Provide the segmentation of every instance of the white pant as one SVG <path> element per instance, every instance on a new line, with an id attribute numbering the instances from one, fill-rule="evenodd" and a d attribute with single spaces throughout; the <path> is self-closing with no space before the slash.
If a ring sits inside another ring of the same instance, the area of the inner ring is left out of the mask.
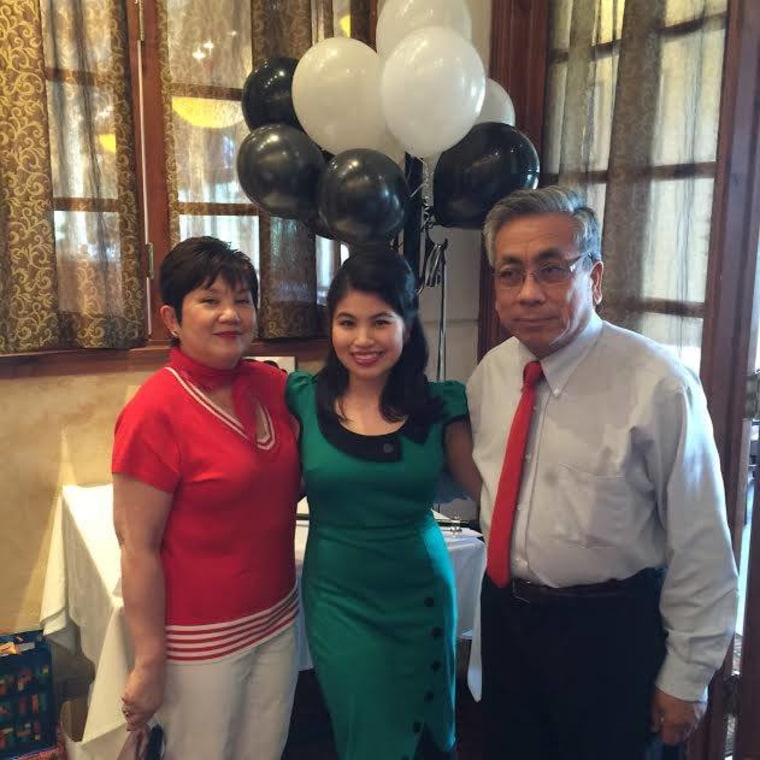
<path id="1" fill-rule="evenodd" d="M 167 663 L 165 699 L 156 716 L 165 733 L 165 760 L 280 760 L 286 742 L 297 677 L 295 625 L 291 625 L 271 639 L 248 650 L 211 663 Z"/>

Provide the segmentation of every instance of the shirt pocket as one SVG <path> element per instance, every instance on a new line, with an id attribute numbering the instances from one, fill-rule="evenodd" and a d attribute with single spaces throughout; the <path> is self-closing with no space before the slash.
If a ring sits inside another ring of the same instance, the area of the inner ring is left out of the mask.
<path id="1" fill-rule="evenodd" d="M 554 524 L 554 535 L 566 541 L 589 547 L 600 546 L 617 546 L 626 543 L 630 537 L 631 503 L 631 490 L 623 477 L 594 474 L 565 465 L 559 465 L 557 475 L 557 518 Z"/>

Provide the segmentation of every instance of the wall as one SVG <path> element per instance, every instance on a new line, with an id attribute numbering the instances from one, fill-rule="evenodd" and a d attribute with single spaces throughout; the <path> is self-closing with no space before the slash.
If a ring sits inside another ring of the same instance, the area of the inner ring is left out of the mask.
<path id="1" fill-rule="evenodd" d="M 117 414 L 127 399 L 149 373 L 133 373 L 11 379 L 0 380 L 0 398 L 2 402 L 2 423 L 0 437 L 0 553 L 3 559 L 0 577 L 0 632 L 37 628 L 50 532 L 55 503 L 62 485 L 67 483 L 94 484 L 109 481 L 112 430 Z"/>
<path id="2" fill-rule="evenodd" d="M 446 330 L 446 358 L 444 378 L 466 381 L 476 365 L 477 358 L 479 293 L 480 236 L 477 231 L 433 229 L 431 236 L 437 241 L 447 238 L 449 242 L 447 251 Z M 436 379 L 437 355 L 439 342 L 440 314 L 442 289 L 440 285 L 422 290 L 421 298 L 421 315 L 430 350 L 428 373 L 429 379 Z"/>

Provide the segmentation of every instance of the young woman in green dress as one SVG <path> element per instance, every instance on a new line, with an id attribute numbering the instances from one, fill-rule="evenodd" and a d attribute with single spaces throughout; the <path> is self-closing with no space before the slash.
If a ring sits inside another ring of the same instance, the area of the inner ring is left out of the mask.
<path id="1" fill-rule="evenodd" d="M 324 369 L 315 376 L 298 372 L 288 377 L 287 405 L 300 421 L 303 476 L 310 509 L 310 526 L 302 579 L 302 590 L 308 640 L 316 672 L 330 713 L 336 746 L 341 760 L 388 760 L 392 758 L 451 758 L 455 752 L 454 715 L 456 609 L 453 571 L 445 542 L 431 511 L 438 477 L 445 467 L 476 500 L 481 484 L 470 455 L 472 447 L 464 388 L 459 382 L 429 382 L 424 373 L 429 354 L 419 318 L 415 277 L 403 258 L 391 250 L 355 252 L 340 268 L 327 295 L 331 344 Z"/>

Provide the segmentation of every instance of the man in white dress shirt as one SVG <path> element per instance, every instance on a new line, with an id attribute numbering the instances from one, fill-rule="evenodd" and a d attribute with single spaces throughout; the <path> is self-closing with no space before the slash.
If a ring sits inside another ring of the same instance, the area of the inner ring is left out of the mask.
<path id="1" fill-rule="evenodd" d="M 736 611 L 736 570 L 726 523 L 723 485 L 704 395 L 698 380 L 662 347 L 639 335 L 604 322 L 595 313 L 603 293 L 599 226 L 594 214 L 571 189 L 552 187 L 511 194 L 491 209 L 484 228 L 487 253 L 494 270 L 496 308 L 501 324 L 513 336 L 489 352 L 473 373 L 467 388 L 475 444 L 474 457 L 483 478 L 480 520 L 487 542 L 510 424 L 520 397 L 524 364 L 539 359 L 543 373 L 537 389 L 511 537 L 506 586 L 485 577 L 482 592 L 482 653 L 486 759 L 637 760 L 660 746 L 682 743 L 704 714 L 707 685 L 724 658 L 734 628 Z"/>

